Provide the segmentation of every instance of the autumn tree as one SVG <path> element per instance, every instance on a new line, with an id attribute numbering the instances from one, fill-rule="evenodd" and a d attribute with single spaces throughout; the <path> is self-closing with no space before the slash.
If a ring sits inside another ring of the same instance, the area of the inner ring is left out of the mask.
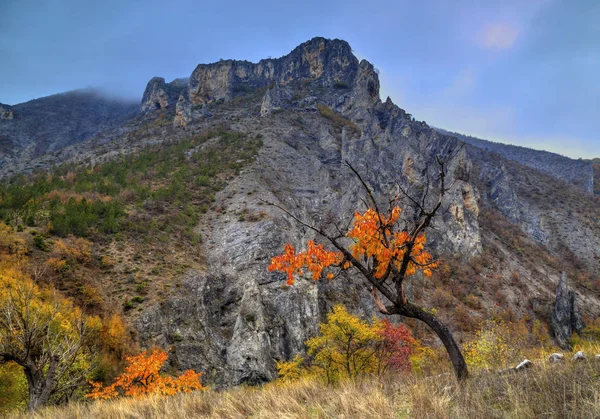
<path id="1" fill-rule="evenodd" d="M 29 398 L 28 409 L 33 410 L 45 405 L 53 398 L 70 394 L 85 382 L 85 377 L 90 368 L 90 356 L 94 349 L 94 337 L 102 324 L 97 317 L 87 317 L 67 299 L 60 296 L 55 290 L 38 286 L 22 269 L 24 260 L 18 237 L 12 237 L 10 231 L 0 225 L 0 230 L 5 233 L 0 244 L 0 301 L 0 363 L 14 362 L 22 368 L 27 381 Z"/>
<path id="2" fill-rule="evenodd" d="M 409 357 L 412 351 L 412 346 L 415 342 L 410 331 L 403 325 L 393 325 L 386 319 L 382 320 L 375 317 L 369 322 L 349 313 L 343 305 L 337 304 L 327 315 L 327 322 L 320 324 L 320 334 L 305 342 L 308 349 L 308 354 L 311 358 L 307 360 L 297 355 L 292 361 L 278 362 L 277 367 L 279 376 L 285 382 L 292 381 L 304 376 L 314 376 L 325 379 L 329 384 L 342 379 L 353 379 L 368 374 L 374 374 L 381 375 L 390 369 L 395 370 L 402 370 L 410 366 Z"/>
<path id="3" fill-rule="evenodd" d="M 297 252 L 289 242 L 284 247 L 284 253 L 271 259 L 269 270 L 286 273 L 288 285 L 293 285 L 295 277 L 307 271 L 314 280 L 335 278 L 342 270 L 354 269 L 364 278 L 381 313 L 388 315 L 400 315 L 422 321 L 432 329 L 444 344 L 453 365 L 457 379 L 462 380 L 468 376 L 468 369 L 460 349 L 448 328 L 430 311 L 419 306 L 407 298 L 404 287 L 408 277 L 419 271 L 430 277 L 437 264 L 426 250 L 426 231 L 442 206 L 445 195 L 449 190 L 446 181 L 447 172 L 446 161 L 450 161 L 451 156 L 444 158 L 436 157 L 437 177 L 437 197 L 432 203 L 428 196 L 432 188 L 427 184 L 421 198 L 416 198 L 398 184 L 399 194 L 389 201 L 389 208 L 385 211 L 381 210 L 373 193 L 359 173 L 347 161 L 346 164 L 362 184 L 368 196 L 367 208 L 364 212 L 356 211 L 349 227 L 345 232 L 338 226 L 319 226 L 305 222 L 282 207 L 271 203 L 285 212 L 298 223 L 316 233 L 330 244 L 334 251 L 312 241 L 307 242 L 305 251 Z M 415 210 L 414 216 L 401 219 L 401 199 L 406 199 Z M 379 294 L 384 296 L 386 303 L 381 301 Z"/>
<path id="4" fill-rule="evenodd" d="M 313 356 L 313 365 L 317 366 L 323 371 L 328 383 L 335 382 L 341 375 L 351 379 L 363 374 L 375 372 L 377 368 L 377 353 L 378 343 L 381 339 L 377 329 L 368 323 L 351 314 L 341 305 L 336 305 L 327 316 L 327 322 L 320 325 L 320 334 L 306 342 L 309 355 Z"/>
<path id="5" fill-rule="evenodd" d="M 89 354 L 93 349 L 92 337 L 100 326 L 100 320 L 95 317 L 86 317 L 69 301 L 57 295 L 54 291 L 40 288 L 16 269 L 2 265 L 0 275 L 0 362 L 12 361 L 21 366 L 27 379 L 29 396 L 28 409 L 34 410 L 47 404 L 52 397 L 75 390 L 85 382 L 85 377 L 89 369 Z"/>
<path id="6" fill-rule="evenodd" d="M 205 389 L 200 382 L 201 374 L 189 369 L 176 378 L 160 373 L 160 372 L 169 355 L 163 350 L 156 350 L 149 354 L 145 351 L 137 355 L 126 357 L 127 365 L 124 372 L 116 378 L 112 384 L 105 387 L 100 383 L 92 382 L 93 391 L 85 396 L 92 399 L 101 400 L 111 399 L 121 396 L 139 398 L 151 394 L 171 395 L 181 392 L 188 392 Z"/>

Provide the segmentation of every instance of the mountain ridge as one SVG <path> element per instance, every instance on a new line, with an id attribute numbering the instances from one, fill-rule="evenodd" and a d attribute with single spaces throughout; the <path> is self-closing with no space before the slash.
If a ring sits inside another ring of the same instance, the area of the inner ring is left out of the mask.
<path id="1" fill-rule="evenodd" d="M 471 136 L 445 130 L 441 128 L 434 128 L 441 132 L 452 135 L 469 144 L 482 149 L 497 153 L 504 157 L 568 182 L 577 187 L 582 189 L 591 196 L 594 192 L 595 184 L 593 164 L 592 160 L 581 159 L 575 159 L 553 152 L 545 150 L 539 150 L 528 147 L 491 141 Z"/>

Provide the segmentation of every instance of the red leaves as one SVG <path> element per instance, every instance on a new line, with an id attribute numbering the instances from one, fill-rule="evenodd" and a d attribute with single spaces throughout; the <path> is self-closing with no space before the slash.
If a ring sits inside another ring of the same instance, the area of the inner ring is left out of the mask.
<path id="1" fill-rule="evenodd" d="M 413 347 L 416 342 L 412 335 L 411 331 L 403 324 L 393 325 L 386 318 L 381 321 L 380 335 L 382 338 L 382 344 L 379 355 L 385 363 L 395 370 L 407 370 L 411 366 L 409 358 L 413 351 Z"/>

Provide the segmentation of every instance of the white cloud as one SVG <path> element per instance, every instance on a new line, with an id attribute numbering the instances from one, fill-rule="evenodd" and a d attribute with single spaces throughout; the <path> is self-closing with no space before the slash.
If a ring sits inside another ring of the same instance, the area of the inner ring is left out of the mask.
<path id="1" fill-rule="evenodd" d="M 485 26 L 479 35 L 479 44 L 486 49 L 493 50 L 501 50 L 510 49 L 515 44 L 520 32 L 517 28 L 509 24 L 495 23 L 493 24 L 489 24 Z"/>

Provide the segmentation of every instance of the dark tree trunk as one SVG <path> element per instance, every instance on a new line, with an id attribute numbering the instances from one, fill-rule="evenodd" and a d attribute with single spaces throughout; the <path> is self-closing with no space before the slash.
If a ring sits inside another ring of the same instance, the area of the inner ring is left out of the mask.
<path id="1" fill-rule="evenodd" d="M 24 372 L 28 382 L 28 389 L 29 397 L 27 409 L 31 412 L 47 405 L 50 399 L 55 384 L 56 369 L 59 362 L 59 357 L 53 357 L 50 363 L 48 370 L 46 374 L 39 370 L 35 364 L 31 363 L 24 366 Z"/>
<path id="2" fill-rule="evenodd" d="M 420 320 L 427 324 L 436 334 L 440 339 L 444 345 L 450 357 L 458 381 L 462 381 L 468 377 L 468 369 L 461 351 L 447 327 L 437 319 L 434 315 L 411 303 L 408 302 L 398 307 L 398 313 L 406 317 L 413 318 Z"/>

